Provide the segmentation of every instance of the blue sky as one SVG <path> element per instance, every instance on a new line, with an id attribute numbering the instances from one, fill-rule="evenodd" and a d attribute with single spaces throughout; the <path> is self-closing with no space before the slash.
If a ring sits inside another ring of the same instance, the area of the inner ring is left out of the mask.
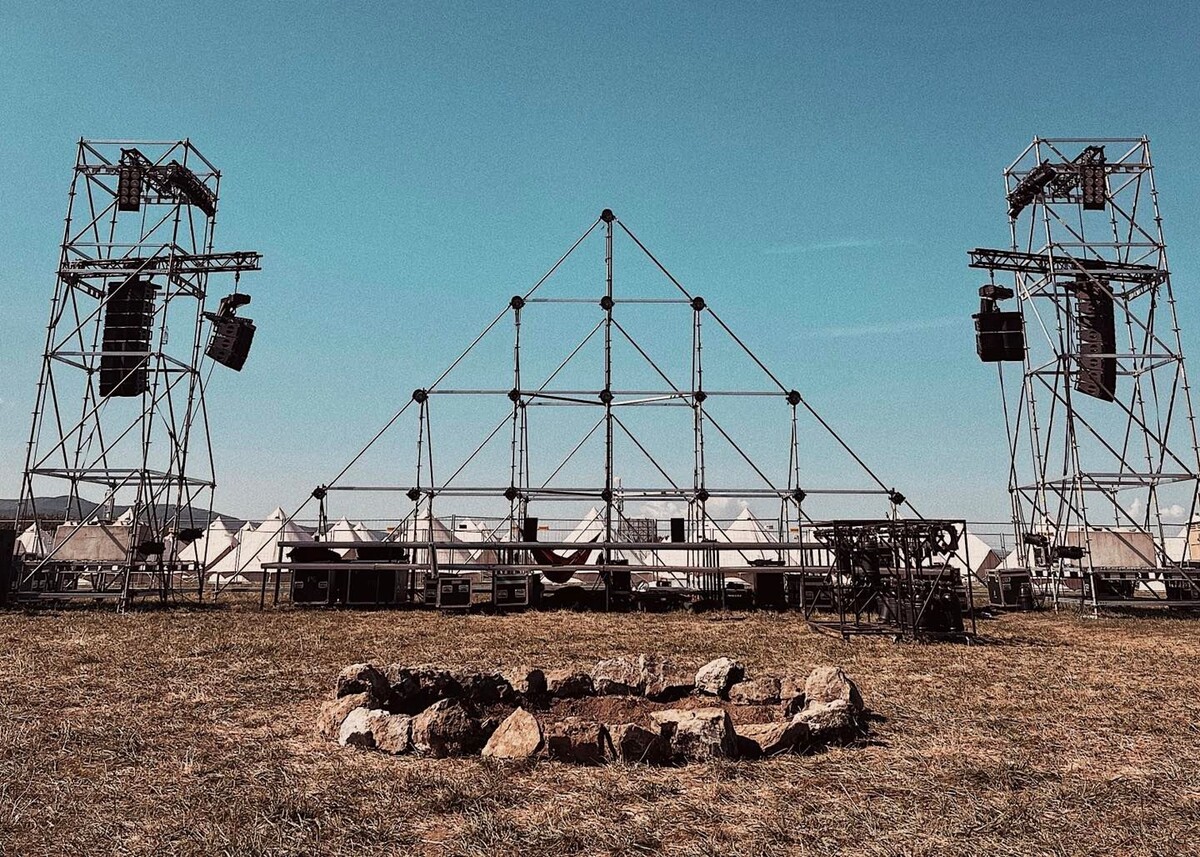
<path id="1" fill-rule="evenodd" d="M 947 3 L 601 4 L 107 3 L 102 13 L 45 2 L 0 4 L 0 497 L 16 494 L 76 139 L 189 137 L 224 172 L 217 244 L 263 251 L 265 271 L 244 280 L 260 332 L 245 371 L 215 376 L 211 397 L 221 509 L 250 516 L 292 505 L 334 472 L 414 388 L 428 382 L 515 292 L 526 289 L 604 207 L 612 207 L 688 288 L 706 297 L 786 383 L 801 390 L 884 476 L 929 512 L 995 520 L 1006 514 L 1004 443 L 994 374 L 974 358 L 970 318 L 979 277 L 964 266 L 967 248 L 1006 243 L 1001 171 L 1034 136 L 1151 136 L 1187 353 L 1200 342 L 1197 140 L 1200 83 L 1195 54 L 1200 8 L 1191 3 Z"/>

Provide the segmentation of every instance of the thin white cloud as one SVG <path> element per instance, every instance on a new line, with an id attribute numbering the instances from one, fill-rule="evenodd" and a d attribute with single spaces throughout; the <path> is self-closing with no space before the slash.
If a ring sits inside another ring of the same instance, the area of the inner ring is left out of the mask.
<path id="1" fill-rule="evenodd" d="M 836 326 L 807 329 L 801 332 L 801 336 L 839 338 L 846 338 L 909 333 L 930 330 L 944 329 L 963 325 L 963 318 L 956 316 L 901 320 L 869 324 Z"/>
<path id="2" fill-rule="evenodd" d="M 768 246 L 763 252 L 772 255 L 787 255 L 844 250 L 876 248 L 896 243 L 882 239 L 860 238 L 846 238 L 811 242 L 780 244 Z"/>

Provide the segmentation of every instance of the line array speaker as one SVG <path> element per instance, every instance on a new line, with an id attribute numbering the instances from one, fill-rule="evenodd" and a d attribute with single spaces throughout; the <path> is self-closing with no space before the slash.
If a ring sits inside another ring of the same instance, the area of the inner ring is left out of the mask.
<path id="1" fill-rule="evenodd" d="M 149 279 L 134 277 L 124 281 L 109 284 L 106 298 L 102 340 L 99 392 L 102 397 L 137 397 L 148 389 L 148 360 L 153 322 L 155 286 Z"/>
<path id="2" fill-rule="evenodd" d="M 1025 341 L 1022 312 L 1005 312 L 996 310 L 972 315 L 975 323 L 977 353 L 982 362 L 1021 362 L 1024 358 Z"/>
<path id="3" fill-rule="evenodd" d="M 215 361 L 236 371 L 240 371 L 244 365 L 251 347 L 256 328 L 252 320 L 237 316 L 214 317 L 212 333 L 205 353 Z"/>
<path id="4" fill-rule="evenodd" d="M 1113 296 L 1106 283 L 1099 280 L 1078 277 L 1075 284 L 1076 302 L 1076 320 L 1078 347 L 1078 367 L 1074 387 L 1080 393 L 1106 401 L 1113 401 L 1115 397 L 1117 366 L 1114 303 Z"/>

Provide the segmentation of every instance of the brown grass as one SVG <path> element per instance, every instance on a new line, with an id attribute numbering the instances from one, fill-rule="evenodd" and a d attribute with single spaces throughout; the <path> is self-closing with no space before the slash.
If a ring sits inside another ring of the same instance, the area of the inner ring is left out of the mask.
<path id="1" fill-rule="evenodd" d="M 1197 853 L 1200 841 L 1200 621 L 1168 618 L 1084 619 L 1069 615 L 1005 616 L 982 626 L 989 645 L 906 645 L 867 639 L 845 643 L 812 633 L 794 617 L 754 616 L 738 621 L 706 617 L 539 614 L 505 617 L 447 617 L 424 613 L 336 613 L 226 609 L 116 614 L 96 609 L 0 617 L 0 854 L 177 854 L 576 854 L 1064 854 Z M 548 666 L 587 664 L 602 656 L 659 650 L 699 664 L 715 654 L 737 654 L 752 671 L 803 671 L 821 662 L 844 664 L 878 715 L 872 745 L 753 764 L 712 764 L 673 769 L 611 767 L 587 769 L 551 763 L 503 768 L 476 760 L 434 761 L 336 749 L 315 737 L 312 720 L 339 667 L 357 660 L 439 662 L 454 666 L 530 663 Z"/>

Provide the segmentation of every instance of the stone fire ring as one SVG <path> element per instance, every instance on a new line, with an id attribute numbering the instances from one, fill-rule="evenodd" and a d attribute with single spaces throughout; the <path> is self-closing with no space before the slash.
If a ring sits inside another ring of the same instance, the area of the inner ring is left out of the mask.
<path id="1" fill-rule="evenodd" d="M 856 685 L 839 666 L 818 666 L 804 677 L 765 675 L 749 679 L 741 662 L 720 656 L 692 673 L 665 656 L 642 654 L 602 660 L 589 670 L 520 668 L 466 673 L 431 664 L 378 666 L 366 663 L 348 665 L 337 677 L 333 699 L 322 706 L 317 723 L 321 736 L 342 746 L 397 755 L 412 754 L 436 758 L 476 755 L 507 761 L 543 759 L 590 765 L 613 762 L 675 765 L 719 759 L 758 759 L 786 754 L 816 752 L 828 746 L 859 743 L 866 733 L 863 699 Z"/>

